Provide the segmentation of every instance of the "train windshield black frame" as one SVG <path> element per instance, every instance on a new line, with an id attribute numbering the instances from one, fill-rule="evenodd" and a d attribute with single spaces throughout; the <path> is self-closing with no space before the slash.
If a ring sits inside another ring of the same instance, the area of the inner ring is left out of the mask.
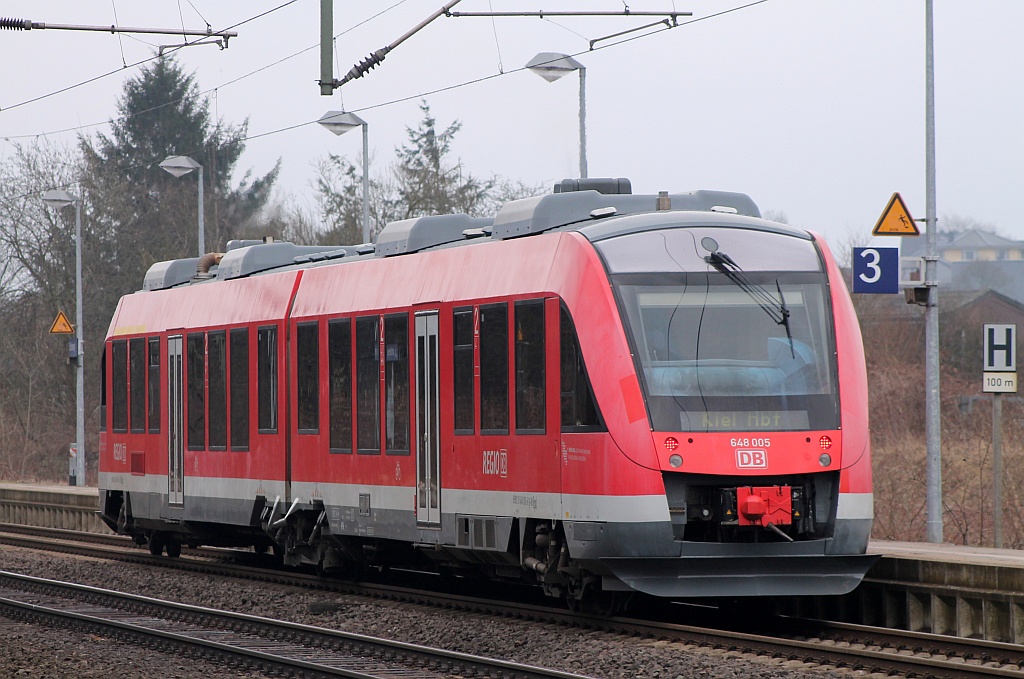
<path id="1" fill-rule="evenodd" d="M 714 272 L 659 274 L 620 274 L 613 277 L 648 404 L 652 428 L 663 431 L 782 431 L 838 429 L 839 423 L 837 372 L 829 292 L 825 274 L 807 272 L 753 272 L 744 275 L 780 303 L 783 296 L 789 317 L 789 331 L 725 274 Z"/>

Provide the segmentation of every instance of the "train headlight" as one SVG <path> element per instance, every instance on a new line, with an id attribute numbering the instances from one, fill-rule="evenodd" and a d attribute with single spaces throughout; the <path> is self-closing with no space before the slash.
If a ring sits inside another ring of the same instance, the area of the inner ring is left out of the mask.
<path id="1" fill-rule="evenodd" d="M 667 450 L 674 451 L 679 445 L 679 441 L 674 437 L 670 436 L 665 439 L 664 444 Z"/>
<path id="2" fill-rule="evenodd" d="M 683 457 L 677 454 L 674 454 L 669 457 L 669 463 L 671 467 L 676 468 L 680 467 L 683 462 Z"/>
<path id="3" fill-rule="evenodd" d="M 832 445 L 832 441 L 830 437 L 824 434 L 819 440 L 819 445 L 822 450 L 828 450 Z"/>
<path id="4" fill-rule="evenodd" d="M 819 462 L 822 467 L 827 467 L 832 463 L 831 456 L 827 453 L 822 453 L 819 457 Z"/>

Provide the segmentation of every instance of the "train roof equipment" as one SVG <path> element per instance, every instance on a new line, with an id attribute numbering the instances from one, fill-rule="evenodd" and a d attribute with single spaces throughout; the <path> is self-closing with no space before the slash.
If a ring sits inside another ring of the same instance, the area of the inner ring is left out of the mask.
<path id="1" fill-rule="evenodd" d="M 484 228 L 491 226 L 494 220 L 487 218 L 475 218 L 465 214 L 429 216 L 398 221 L 389 223 L 379 234 L 376 241 L 376 255 L 383 257 L 412 253 L 439 245 L 455 242 L 465 239 L 467 230 L 479 230 L 484 233 Z"/>
<path id="2" fill-rule="evenodd" d="M 760 218 L 760 211 L 752 199 L 743 193 L 701 190 L 681 193 L 633 194 L 630 180 L 623 178 L 564 179 L 554 186 L 554 193 L 511 201 L 502 206 L 493 218 L 482 218 L 461 214 L 434 215 L 390 222 L 380 231 L 374 244 L 307 246 L 269 240 L 231 240 L 221 262 L 206 275 L 197 275 L 198 258 L 187 258 L 154 263 L 146 274 L 143 286 L 144 292 L 211 280 L 228 280 L 287 267 L 306 267 L 334 261 L 397 256 L 430 249 L 529 236 L 553 230 L 582 230 L 592 242 L 628 231 L 645 230 L 645 220 L 604 228 L 588 228 L 609 217 L 673 211 L 715 213 L 715 217 Z M 798 236 L 798 231 L 779 226 L 779 232 Z M 663 228 L 664 220 L 660 217 L 654 221 Z M 653 222 L 646 228 L 657 228 Z"/>

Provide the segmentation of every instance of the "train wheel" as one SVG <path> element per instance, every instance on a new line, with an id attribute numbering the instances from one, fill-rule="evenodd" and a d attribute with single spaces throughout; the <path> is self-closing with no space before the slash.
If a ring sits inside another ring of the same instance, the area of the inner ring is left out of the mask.
<path id="1" fill-rule="evenodd" d="M 181 543 L 176 540 L 167 540 L 166 547 L 166 552 L 168 557 L 173 558 L 177 558 L 180 556 L 182 547 Z"/>
<path id="2" fill-rule="evenodd" d="M 155 556 L 161 555 L 165 547 L 165 541 L 162 535 L 158 533 L 154 533 L 150 536 L 148 548 L 151 554 Z"/>

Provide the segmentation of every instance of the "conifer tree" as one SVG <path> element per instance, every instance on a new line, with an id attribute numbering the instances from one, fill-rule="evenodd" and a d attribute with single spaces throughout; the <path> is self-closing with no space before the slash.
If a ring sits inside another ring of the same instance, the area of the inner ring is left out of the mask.
<path id="1" fill-rule="evenodd" d="M 237 187 L 230 183 L 237 162 L 244 149 L 247 121 L 234 125 L 211 119 L 209 99 L 201 95 L 194 75 L 185 72 L 171 57 L 161 57 L 126 83 L 108 135 L 79 140 L 86 166 L 86 189 L 90 197 L 96 252 L 105 275 L 113 276 L 113 290 L 117 296 L 138 288 L 147 269 L 153 262 L 195 255 L 198 251 L 196 174 L 176 179 L 158 166 L 162 160 L 171 155 L 187 155 L 203 166 L 206 251 L 223 247 L 265 205 L 278 173 L 278 167 L 253 180 L 247 171 Z"/>

